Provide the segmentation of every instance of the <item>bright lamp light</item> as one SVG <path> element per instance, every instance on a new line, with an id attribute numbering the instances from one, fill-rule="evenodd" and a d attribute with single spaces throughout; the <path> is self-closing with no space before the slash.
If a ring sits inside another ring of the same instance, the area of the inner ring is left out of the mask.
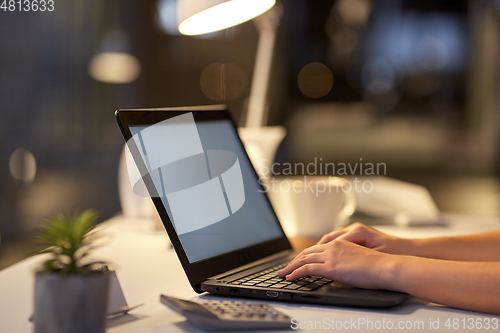
<path id="1" fill-rule="evenodd" d="M 181 22 L 179 26 L 179 31 L 185 35 L 196 35 L 209 33 L 228 28 L 250 20 L 262 14 L 274 6 L 276 0 L 185 0 L 180 1 L 181 9 Z"/>
<path id="2" fill-rule="evenodd" d="M 89 73 L 91 77 L 98 81 L 104 82 L 106 83 L 121 84 L 129 83 L 135 80 L 139 76 L 141 69 L 139 61 L 132 55 L 121 52 L 104 52 L 98 54 L 93 57 L 89 65 Z"/>

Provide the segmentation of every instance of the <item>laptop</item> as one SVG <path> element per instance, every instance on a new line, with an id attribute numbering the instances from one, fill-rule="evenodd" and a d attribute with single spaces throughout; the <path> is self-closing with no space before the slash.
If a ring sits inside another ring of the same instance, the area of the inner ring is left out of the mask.
<path id="1" fill-rule="evenodd" d="M 236 127 L 225 105 L 204 106 L 149 109 L 120 109 L 114 113 L 130 152 L 131 162 L 127 161 L 132 188 L 137 194 L 151 197 L 192 288 L 198 293 L 207 292 L 213 294 L 267 300 L 347 306 L 372 307 L 389 307 L 397 305 L 407 298 L 407 294 L 392 291 L 355 288 L 320 277 L 308 277 L 291 283 L 277 277 L 277 270 L 285 266 L 296 254 L 282 228 L 238 135 Z"/>

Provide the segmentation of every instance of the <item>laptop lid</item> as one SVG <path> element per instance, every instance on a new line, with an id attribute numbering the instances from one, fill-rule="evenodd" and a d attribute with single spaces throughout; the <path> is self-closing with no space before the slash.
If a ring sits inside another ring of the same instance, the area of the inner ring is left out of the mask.
<path id="1" fill-rule="evenodd" d="M 172 108 L 116 110 L 115 114 L 131 156 L 139 172 L 139 177 L 131 177 L 131 184 L 136 194 L 151 197 L 194 291 L 201 292 L 200 283 L 213 276 L 291 248 L 287 239 L 238 135 L 235 125 L 224 105 L 209 106 Z"/>

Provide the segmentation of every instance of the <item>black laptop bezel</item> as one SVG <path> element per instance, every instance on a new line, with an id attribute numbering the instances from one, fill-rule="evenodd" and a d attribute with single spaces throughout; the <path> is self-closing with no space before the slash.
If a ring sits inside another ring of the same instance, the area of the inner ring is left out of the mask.
<path id="1" fill-rule="evenodd" d="M 266 194 L 266 203 L 267 203 L 273 212 L 281 232 L 281 237 L 214 257 L 190 263 L 177 235 L 165 208 L 161 200 L 158 196 L 151 198 L 156 208 L 189 281 L 193 289 L 198 293 L 202 293 L 201 283 L 211 277 L 250 263 L 255 261 L 292 248 L 283 230 Z M 235 134 L 243 148 L 243 144 L 238 134 L 235 122 L 231 117 L 225 105 L 214 105 L 210 106 L 174 107 L 149 109 L 120 109 L 115 111 L 115 116 L 126 143 L 132 136 L 129 126 L 147 126 L 191 111 L 196 121 L 228 120 L 232 123 Z M 130 144 L 131 153 L 139 169 L 147 170 L 134 144 Z M 145 175 L 144 181 L 148 190 L 151 194 L 156 191 L 151 178 Z M 253 171 L 258 179 L 256 171 L 252 166 Z"/>

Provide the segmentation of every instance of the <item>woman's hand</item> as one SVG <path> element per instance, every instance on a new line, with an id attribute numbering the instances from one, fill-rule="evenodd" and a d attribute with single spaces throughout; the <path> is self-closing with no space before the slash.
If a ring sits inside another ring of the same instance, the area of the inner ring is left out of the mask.
<path id="1" fill-rule="evenodd" d="M 372 228 L 359 223 L 355 223 L 343 229 L 326 234 L 316 245 L 304 250 L 283 269 L 277 274 L 282 278 L 293 281 L 303 277 L 312 275 L 321 276 L 353 286 L 373 289 L 386 288 L 390 285 L 389 281 L 392 277 L 393 268 L 397 258 L 388 254 L 410 254 L 412 247 L 412 241 L 387 235 Z"/>
<path id="2" fill-rule="evenodd" d="M 360 223 L 355 223 L 341 230 L 331 232 L 323 236 L 317 244 L 318 245 L 329 243 L 333 240 L 345 240 L 375 250 L 391 254 L 399 254 L 412 255 L 413 244 L 413 240 L 399 238 L 387 235 L 381 232 Z"/>
<path id="3" fill-rule="evenodd" d="M 281 278 L 285 278 L 290 281 L 294 281 L 302 277 L 309 276 L 320 276 L 356 287 L 375 289 L 384 289 L 390 286 L 394 269 L 398 256 L 382 253 L 362 246 L 343 239 L 335 239 L 327 243 L 315 245 L 304 250 L 283 269 L 278 274 Z"/>

